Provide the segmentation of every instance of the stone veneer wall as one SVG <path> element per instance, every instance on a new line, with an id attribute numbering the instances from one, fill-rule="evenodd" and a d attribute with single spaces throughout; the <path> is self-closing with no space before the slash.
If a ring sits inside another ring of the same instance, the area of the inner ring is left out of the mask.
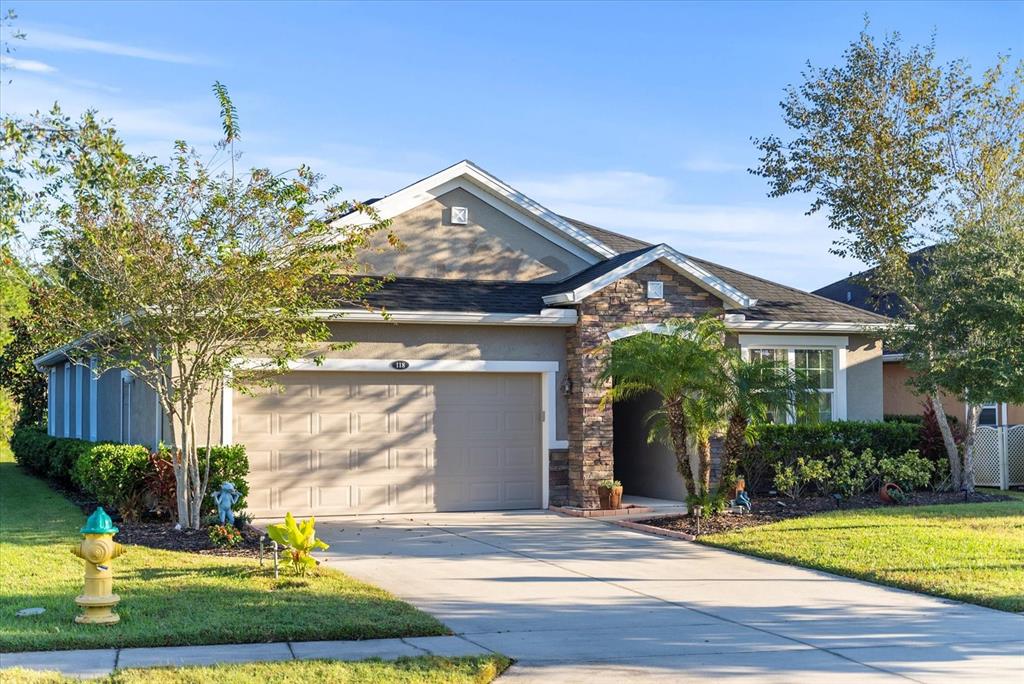
<path id="1" fill-rule="evenodd" d="M 569 451 L 551 452 L 550 495 L 552 504 L 594 508 L 599 506 L 597 482 L 613 477 L 613 455 L 614 443 L 612 407 L 598 408 L 604 388 L 597 382 L 605 352 L 598 349 L 608 341 L 607 333 L 623 326 L 646 323 L 659 323 L 667 319 L 701 315 L 710 311 L 721 311 L 723 302 L 664 264 L 655 262 L 591 295 L 578 304 L 578 323 L 566 332 L 568 375 L 573 385 L 568 401 Z M 650 279 L 664 282 L 664 299 L 647 299 L 646 284 Z"/>

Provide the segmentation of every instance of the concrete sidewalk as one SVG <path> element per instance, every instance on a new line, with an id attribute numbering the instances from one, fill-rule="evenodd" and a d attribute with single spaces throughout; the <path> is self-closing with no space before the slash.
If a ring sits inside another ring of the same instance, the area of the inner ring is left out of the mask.
<path id="1" fill-rule="evenodd" d="M 84 677 L 100 677 L 110 674 L 116 669 L 174 666 L 187 666 L 274 661 L 325 659 L 347 661 L 365 660 L 375 658 L 383 660 L 430 655 L 449 657 L 488 655 L 493 652 L 461 636 L 441 636 L 395 639 L 289 642 L 192 646 L 0 653 L 0 669 L 18 667 L 46 671 L 57 671 L 69 676 Z"/>

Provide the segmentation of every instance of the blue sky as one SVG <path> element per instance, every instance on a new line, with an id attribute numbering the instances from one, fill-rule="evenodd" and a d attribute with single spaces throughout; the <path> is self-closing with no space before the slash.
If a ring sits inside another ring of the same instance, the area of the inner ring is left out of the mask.
<path id="1" fill-rule="evenodd" d="M 176 137 L 202 148 L 215 142 L 220 127 L 210 86 L 215 79 L 227 84 L 240 111 L 246 162 L 283 170 L 305 161 L 356 197 L 379 196 L 467 157 L 553 210 L 808 290 L 849 274 L 858 265 L 827 254 L 832 235 L 821 216 L 805 217 L 806 198 L 769 199 L 764 181 L 745 172 L 757 159 L 749 137 L 780 131 L 779 100 L 786 85 L 798 81 L 805 62 L 834 64 L 870 14 L 873 33 L 898 30 L 911 42 L 926 42 L 934 29 L 941 58 L 966 57 L 978 68 L 990 65 L 1001 52 L 1020 58 L 1024 41 L 1024 3 L 717 3 L 713 4 L 571 3 L 469 4 L 4 2 L 0 6 L 15 8 L 27 37 L 7 59 L 1 95 L 5 112 L 24 113 L 57 101 L 73 113 L 91 106 L 112 117 L 133 149 L 165 155 Z"/>

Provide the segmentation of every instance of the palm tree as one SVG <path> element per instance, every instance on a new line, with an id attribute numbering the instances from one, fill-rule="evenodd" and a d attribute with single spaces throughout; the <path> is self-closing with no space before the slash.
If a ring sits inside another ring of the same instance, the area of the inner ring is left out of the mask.
<path id="1" fill-rule="evenodd" d="M 728 395 L 726 402 L 727 425 L 724 442 L 721 484 L 723 488 L 731 488 L 735 483 L 737 467 L 745 446 L 754 443 L 762 426 L 776 422 L 783 422 L 789 413 L 814 403 L 817 398 L 813 386 L 804 375 L 772 360 L 745 361 L 738 353 L 732 352 L 727 359 Z"/>
<path id="2" fill-rule="evenodd" d="M 710 317 L 697 319 L 671 320 L 652 330 L 612 342 L 600 378 L 600 382 L 613 381 L 600 400 L 602 406 L 611 401 L 622 401 L 650 392 L 660 395 L 662 405 L 644 417 L 649 429 L 648 442 L 663 441 L 673 452 L 688 494 L 702 496 L 710 488 L 710 437 L 721 424 L 720 416 L 728 380 L 723 359 L 727 351 L 724 343 L 725 327 L 720 320 Z M 689 444 L 692 438 L 697 444 L 700 478 L 695 482 Z"/>

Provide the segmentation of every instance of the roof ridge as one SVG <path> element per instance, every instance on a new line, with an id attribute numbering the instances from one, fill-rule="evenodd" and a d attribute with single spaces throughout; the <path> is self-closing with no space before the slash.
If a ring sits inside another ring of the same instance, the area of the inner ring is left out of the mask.
<path id="1" fill-rule="evenodd" d="M 561 218 L 567 221 L 580 224 L 607 234 L 644 244 L 653 246 L 653 243 L 649 243 L 638 238 L 598 226 L 595 225 L 582 220 L 559 214 Z"/>

